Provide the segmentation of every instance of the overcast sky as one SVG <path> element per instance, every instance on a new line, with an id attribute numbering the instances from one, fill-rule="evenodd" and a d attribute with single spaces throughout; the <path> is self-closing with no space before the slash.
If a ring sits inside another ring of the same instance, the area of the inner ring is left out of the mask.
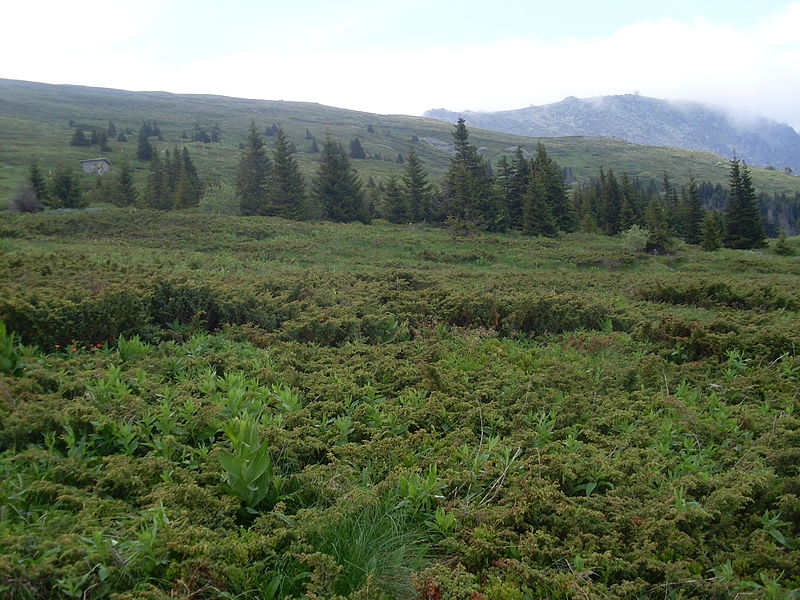
<path id="1" fill-rule="evenodd" d="M 0 77 L 47 82 L 184 93 L 211 93 L 254 98 L 308 101 L 379 113 L 419 114 L 430 108 L 501 110 L 559 101 L 568 96 L 584 97 L 636 92 L 655 97 L 704 101 L 785 121 L 800 131 L 800 2 L 739 0 L 564 0 L 560 2 L 532 0 L 399 0 L 390 3 L 377 0 L 280 0 L 143 0 L 88 3 L 30 0 L 10 3 L 2 9 L 5 26 L 0 41 Z"/>

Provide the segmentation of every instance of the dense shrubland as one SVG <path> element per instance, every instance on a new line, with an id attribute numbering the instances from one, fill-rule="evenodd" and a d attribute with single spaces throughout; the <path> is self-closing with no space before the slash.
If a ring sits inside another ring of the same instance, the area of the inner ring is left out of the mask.
<path id="1" fill-rule="evenodd" d="M 476 232 L 455 237 L 440 229 L 209 216 L 172 212 L 109 210 L 96 212 L 6 216 L 0 226 L 0 510 L 0 590 L 8 598 L 416 598 L 428 600 L 516 600 L 546 598 L 791 598 L 800 587 L 800 503 L 798 383 L 800 376 L 797 259 L 763 250 L 707 253 L 682 245 L 668 255 L 640 254 L 603 235 L 574 234 L 556 239 Z"/>

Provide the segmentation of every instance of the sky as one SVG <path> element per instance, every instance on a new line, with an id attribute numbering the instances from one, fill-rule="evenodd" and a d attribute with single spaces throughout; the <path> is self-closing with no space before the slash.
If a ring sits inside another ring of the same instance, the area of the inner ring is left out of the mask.
<path id="1" fill-rule="evenodd" d="M 182 93 L 206 93 L 261 99 L 307 101 L 369 112 L 419 115 L 429 108 L 505 110 L 560 101 L 568 96 L 585 97 L 630 93 L 662 98 L 701 101 L 729 108 L 738 115 L 758 114 L 784 122 L 800 131 L 800 1 L 754 0 L 567 0 L 543 2 L 539 0 L 402 0 L 390 3 L 377 0 L 227 0 L 117 0 L 94 3 L 41 0 L 9 3 L 3 8 L 4 32 L 0 39 L 0 78 Z"/>

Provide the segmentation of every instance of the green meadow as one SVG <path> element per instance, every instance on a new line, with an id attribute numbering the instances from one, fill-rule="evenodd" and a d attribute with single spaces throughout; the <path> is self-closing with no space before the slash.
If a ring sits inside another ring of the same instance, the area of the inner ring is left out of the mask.
<path id="1" fill-rule="evenodd" d="M 12 599 L 143 599 L 448 600 L 797 598 L 800 594 L 800 357 L 800 262 L 766 249 L 707 252 L 686 244 L 659 256 L 629 251 L 620 238 L 578 233 L 550 239 L 413 226 L 343 224 L 115 209 L 0 216 L 0 573 L 0 596 Z"/>

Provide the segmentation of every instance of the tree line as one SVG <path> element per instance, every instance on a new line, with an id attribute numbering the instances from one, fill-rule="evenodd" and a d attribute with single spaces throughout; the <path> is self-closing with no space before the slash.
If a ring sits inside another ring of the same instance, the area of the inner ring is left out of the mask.
<path id="1" fill-rule="evenodd" d="M 553 236 L 578 230 L 617 235 L 636 225 L 648 232 L 648 247 L 652 252 L 668 248 L 670 238 L 679 237 L 692 244 L 702 243 L 710 249 L 721 244 L 734 248 L 752 248 L 764 246 L 765 231 L 760 212 L 786 198 L 766 198 L 755 193 L 748 165 L 735 157 L 731 160 L 729 188 L 691 179 L 687 185 L 676 186 L 666 174 L 660 184 L 653 181 L 641 182 L 623 173 L 618 176 L 611 170 L 601 170 L 598 177 L 568 192 L 563 170 L 539 143 L 532 157 L 519 147 L 510 157 L 502 156 L 493 167 L 470 141 L 465 121 L 460 118 L 453 129 L 453 151 L 441 188 L 430 183 L 428 174 L 412 145 L 403 161 L 403 172 L 377 183 L 370 177 L 365 186 L 350 161 L 368 156 L 357 137 L 346 151 L 343 144 L 327 135 L 322 145 L 318 169 L 308 185 L 294 157 L 295 147 L 275 123 L 261 133 L 253 120 L 241 154 L 233 185 L 224 182 L 204 187 L 186 147 L 159 154 L 148 140 L 162 136 L 157 121 L 144 121 L 139 132 L 137 157 L 151 162 L 146 184 L 141 192 L 134 189 L 128 163 L 121 164 L 111 180 L 100 179 L 89 196 L 123 206 L 135 205 L 164 210 L 197 207 L 228 214 L 275 216 L 292 219 L 320 218 L 346 222 L 383 218 L 394 223 L 420 222 L 458 224 L 489 231 L 517 230 L 526 235 Z M 79 207 L 87 201 L 79 199 L 80 189 L 63 170 L 52 175 L 46 187 L 40 182 L 41 175 L 34 164 L 29 178 L 34 195 L 52 207 Z M 228 205 L 223 209 L 203 205 L 205 192 Z M 269 153 L 264 136 L 275 139 Z M 306 136 L 316 147 L 316 139 L 306 129 Z"/>

